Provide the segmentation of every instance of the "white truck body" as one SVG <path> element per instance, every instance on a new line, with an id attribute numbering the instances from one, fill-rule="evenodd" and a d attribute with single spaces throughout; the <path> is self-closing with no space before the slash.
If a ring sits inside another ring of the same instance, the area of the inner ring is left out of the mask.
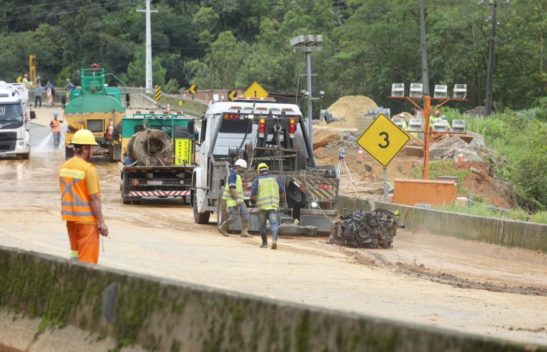
<path id="1" fill-rule="evenodd" d="M 27 88 L 23 84 L 9 83 L 0 80 L 0 157 L 18 156 L 27 159 L 30 153 L 30 134 L 29 115 L 27 110 L 28 92 Z"/>
<path id="2" fill-rule="evenodd" d="M 286 188 L 285 211 L 290 212 L 293 219 L 299 219 L 301 225 L 316 225 L 318 230 L 330 230 L 331 222 L 324 214 L 328 212 L 335 212 L 334 207 L 337 196 L 339 183 L 334 167 L 317 167 L 310 147 L 304 120 L 298 105 L 255 100 L 211 103 L 201 120 L 200 136 L 198 141 L 199 149 L 196 156 L 197 165 L 194 169 L 192 184 L 192 199 L 195 223 L 208 223 L 211 212 L 221 216 L 222 195 L 229 170 L 229 165 L 239 158 L 246 159 L 249 168 L 241 174 L 244 191 L 244 201 L 249 201 L 253 180 L 256 176 L 256 166 L 261 162 L 265 162 L 269 165 L 271 174 L 276 175 Z M 258 216 L 254 222 L 254 213 L 250 207 L 251 214 L 250 231 L 258 230 Z"/>

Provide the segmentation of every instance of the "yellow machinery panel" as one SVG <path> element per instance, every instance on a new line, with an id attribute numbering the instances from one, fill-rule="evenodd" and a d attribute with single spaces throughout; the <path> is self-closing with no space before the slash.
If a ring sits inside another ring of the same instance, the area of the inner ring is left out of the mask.
<path id="1" fill-rule="evenodd" d="M 175 139 L 175 165 L 188 165 L 193 163 L 193 155 L 192 140 L 184 138 L 185 139 Z"/>

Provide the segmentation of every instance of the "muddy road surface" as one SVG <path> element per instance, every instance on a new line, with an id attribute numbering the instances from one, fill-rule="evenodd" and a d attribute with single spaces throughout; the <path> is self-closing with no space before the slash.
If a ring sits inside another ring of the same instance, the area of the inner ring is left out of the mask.
<path id="1" fill-rule="evenodd" d="M 103 240 L 99 265 L 252 294 L 276 299 L 425 325 L 547 346 L 547 257 L 543 253 L 465 241 L 429 234 L 400 231 L 391 250 L 350 249 L 328 244 L 326 238 L 281 237 L 278 251 L 259 248 L 259 235 L 248 239 L 233 235 L 226 238 L 217 233 L 215 224 L 195 225 L 191 207 L 174 204 L 122 205 L 119 188 L 119 165 L 96 161 L 101 180 L 103 208 L 112 237 Z M 69 258 L 69 246 L 64 223 L 60 219 L 60 197 L 56 172 L 64 160 L 64 149 L 53 150 L 48 130 L 35 123 L 32 129 L 34 144 L 30 160 L 0 160 L 0 244 Z"/>

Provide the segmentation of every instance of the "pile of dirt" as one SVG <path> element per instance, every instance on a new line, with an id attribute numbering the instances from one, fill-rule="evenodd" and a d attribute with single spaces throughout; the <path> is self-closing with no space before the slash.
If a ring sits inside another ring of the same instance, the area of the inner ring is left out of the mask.
<path id="1" fill-rule="evenodd" d="M 344 96 L 340 98 L 327 109 L 334 117 L 335 121 L 329 124 L 330 127 L 339 128 L 359 129 L 362 122 L 371 112 L 378 109 L 378 105 L 371 99 L 365 96 L 359 95 L 355 96 Z"/>
<path id="2" fill-rule="evenodd" d="M 509 185 L 499 181 L 491 174 L 490 168 L 487 164 L 480 162 L 467 161 L 457 165 L 459 169 L 471 171 L 468 176 L 464 179 L 464 186 L 472 196 L 476 198 L 479 197 L 499 208 L 511 208 L 517 205 L 514 192 Z"/>

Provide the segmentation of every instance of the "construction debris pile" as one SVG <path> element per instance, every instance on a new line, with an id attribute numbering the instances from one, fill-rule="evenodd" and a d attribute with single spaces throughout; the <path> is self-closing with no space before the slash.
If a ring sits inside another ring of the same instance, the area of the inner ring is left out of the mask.
<path id="1" fill-rule="evenodd" d="M 366 96 L 347 96 L 339 99 L 326 110 L 331 112 L 335 121 L 329 124 L 322 122 L 314 126 L 313 147 L 318 165 L 332 165 L 340 162 L 339 153 L 340 148 L 344 148 L 346 154 L 340 181 L 340 193 L 349 196 L 370 197 L 374 199 L 381 199 L 383 191 L 382 181 L 383 167 L 355 143 L 372 120 L 369 112 L 377 110 L 378 106 Z M 464 134 L 433 134 L 430 146 L 430 162 L 441 160 L 453 161 L 454 168 L 469 171 L 463 182 L 459 196 L 479 198 L 501 208 L 510 208 L 516 204 L 514 192 L 509 185 L 496 178 L 495 172 L 499 163 L 503 163 L 503 158 L 487 147 L 481 134 L 468 131 Z M 399 178 L 415 178 L 420 175 L 424 157 L 423 136 L 419 134 L 411 134 L 412 138 L 388 166 L 388 183 L 392 184 L 393 180 Z M 406 112 L 396 115 L 408 121 L 412 115 Z"/>
<path id="2" fill-rule="evenodd" d="M 396 214 L 388 210 L 379 208 L 372 211 L 365 211 L 357 210 L 346 215 L 341 219 L 334 221 L 329 241 L 331 243 L 358 248 L 391 248 L 398 227 L 404 227 L 398 220 Z"/>

